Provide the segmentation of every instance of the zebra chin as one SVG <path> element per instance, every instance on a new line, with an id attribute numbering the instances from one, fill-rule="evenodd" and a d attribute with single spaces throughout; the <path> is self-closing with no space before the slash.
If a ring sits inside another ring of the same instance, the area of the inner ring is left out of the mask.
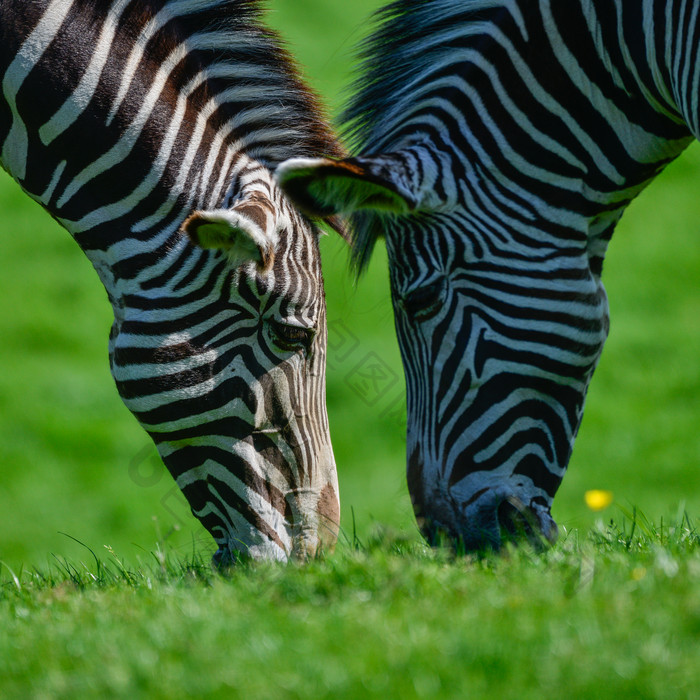
<path id="1" fill-rule="evenodd" d="M 499 489 L 482 494 L 476 503 L 460 508 L 456 502 L 451 513 L 438 513 L 418 519 L 423 534 L 432 546 L 449 545 L 458 552 L 499 551 L 506 543 L 517 544 L 527 543 L 538 551 L 556 542 L 558 529 L 547 508 L 536 503 L 527 504 L 505 490 Z"/>
<path id="2" fill-rule="evenodd" d="M 337 540 L 338 526 L 333 524 L 316 531 L 308 530 L 302 532 L 298 531 L 290 533 L 293 528 L 288 528 L 288 533 L 292 537 L 284 537 L 285 545 L 277 538 L 250 545 L 232 538 L 217 538 L 218 549 L 212 557 L 212 565 L 219 569 L 225 569 L 247 561 L 274 561 L 285 563 L 291 561 L 304 562 L 317 556 L 323 551 L 332 551 Z"/>
<path id="3" fill-rule="evenodd" d="M 251 544 L 240 541 L 233 537 L 217 538 L 218 548 L 212 558 L 212 563 L 215 568 L 228 568 L 247 561 L 262 561 L 287 563 L 292 560 L 305 561 L 318 555 L 324 547 L 324 543 L 316 532 L 290 533 L 291 528 L 287 528 L 287 532 L 280 537 Z"/>
<path id="4" fill-rule="evenodd" d="M 249 510 L 245 518 L 229 509 L 226 517 L 221 517 L 222 513 L 195 513 L 217 542 L 218 548 L 213 556 L 212 563 L 216 568 L 228 568 L 242 562 L 251 560 L 287 562 L 293 560 L 302 562 L 334 549 L 339 531 L 340 512 L 336 486 L 328 482 L 320 491 L 314 488 L 297 488 L 287 494 L 287 505 L 284 514 L 273 508 L 260 508 L 255 515 Z M 250 518 L 256 521 L 253 526 L 250 522 Z"/>
<path id="5" fill-rule="evenodd" d="M 447 546 L 458 552 L 499 551 L 506 543 L 517 544 L 526 543 L 539 551 L 556 542 L 558 535 L 558 528 L 550 513 L 550 505 L 538 494 L 530 494 L 521 484 L 512 484 L 506 479 L 493 475 L 481 487 L 465 489 L 463 484 L 457 484 L 451 487 L 443 483 L 423 481 L 423 468 L 418 468 L 416 457 L 409 459 L 409 489 L 418 525 L 423 535 L 431 546 Z"/>

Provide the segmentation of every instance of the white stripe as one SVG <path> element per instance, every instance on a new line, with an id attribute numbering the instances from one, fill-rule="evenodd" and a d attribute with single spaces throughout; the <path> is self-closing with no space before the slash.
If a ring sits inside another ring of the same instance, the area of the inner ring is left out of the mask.
<path id="1" fill-rule="evenodd" d="M 25 79 L 46 51 L 58 32 L 73 3 L 65 0 L 52 0 L 36 27 L 23 43 L 7 70 L 3 78 L 2 88 L 4 97 L 12 113 L 13 119 L 11 128 L 3 145 L 1 158 L 3 165 L 15 179 L 21 180 L 25 177 L 28 146 L 28 136 L 26 127 L 19 115 L 16 102 L 17 95 Z"/>
<path id="2" fill-rule="evenodd" d="M 46 190 L 38 199 L 41 203 L 48 206 L 48 205 L 55 190 L 59 180 L 67 164 L 67 160 L 63 160 L 58 165 L 55 170 L 51 180 Z"/>
<path id="3" fill-rule="evenodd" d="M 78 85 L 72 94 L 45 124 L 39 130 L 39 136 L 43 143 L 48 146 L 53 140 L 71 126 L 87 107 L 94 95 L 99 80 L 110 53 L 121 14 L 131 0 L 118 0 L 110 10 L 103 25 L 101 33 L 89 64 Z"/>
<path id="4" fill-rule="evenodd" d="M 62 207 L 88 182 L 112 167 L 124 161 L 129 155 L 158 102 L 174 68 L 188 54 L 186 46 L 181 44 L 170 54 L 153 77 L 150 90 L 144 99 L 137 115 L 116 144 L 94 162 L 85 168 L 74 178 L 57 203 L 58 208 Z M 97 223 L 114 219 L 132 208 L 149 194 L 159 175 L 157 173 L 163 170 L 167 161 L 158 163 L 158 159 L 163 155 L 161 150 L 149 175 L 138 188 L 122 201 L 103 207 L 87 216 L 77 224 L 81 229 L 89 228 Z M 149 176 L 156 171 L 155 179 Z"/>
<path id="5" fill-rule="evenodd" d="M 181 0 L 177 2 L 170 2 L 157 13 L 144 27 L 135 41 L 135 45 L 124 68 L 124 76 L 118 92 L 107 120 L 107 126 L 111 123 L 125 98 L 128 93 L 128 89 L 135 75 L 140 71 L 144 53 L 148 43 L 163 26 L 176 17 L 199 12 L 217 4 L 214 0 Z"/>

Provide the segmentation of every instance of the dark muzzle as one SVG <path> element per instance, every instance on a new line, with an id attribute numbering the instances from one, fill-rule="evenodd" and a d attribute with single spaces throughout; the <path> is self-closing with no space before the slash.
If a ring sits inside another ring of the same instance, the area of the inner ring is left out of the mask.
<path id="1" fill-rule="evenodd" d="M 534 503 L 527 505 L 517 496 L 489 490 L 485 492 L 474 502 L 465 507 L 455 503 L 448 513 L 442 512 L 433 514 L 425 513 L 421 523 L 423 534 L 431 545 L 446 545 L 459 552 L 499 551 L 505 543 L 520 544 L 527 543 L 540 551 L 556 541 L 558 530 L 547 507 Z"/>

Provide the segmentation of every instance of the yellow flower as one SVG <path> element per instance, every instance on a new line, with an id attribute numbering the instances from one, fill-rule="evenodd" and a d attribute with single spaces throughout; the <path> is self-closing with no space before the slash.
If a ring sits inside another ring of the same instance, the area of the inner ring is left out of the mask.
<path id="1" fill-rule="evenodd" d="M 611 491 L 605 490 L 587 490 L 584 496 L 587 506 L 594 511 L 601 511 L 610 505 L 613 500 L 613 495 Z"/>

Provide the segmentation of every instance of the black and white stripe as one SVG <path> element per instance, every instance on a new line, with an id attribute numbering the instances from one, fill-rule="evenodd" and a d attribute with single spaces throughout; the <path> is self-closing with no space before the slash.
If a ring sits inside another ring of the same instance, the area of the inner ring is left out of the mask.
<path id="1" fill-rule="evenodd" d="M 97 270 L 115 311 L 110 341 L 110 364 L 121 398 L 153 439 L 196 515 L 220 544 L 219 560 L 227 560 L 235 550 L 276 560 L 313 554 L 322 542 L 334 543 L 338 525 L 337 481 L 325 406 L 326 322 L 317 228 L 292 208 L 274 181 L 270 170 L 301 148 L 308 156 L 339 155 L 341 151 L 275 34 L 262 25 L 259 2 L 252 0 L 118 0 L 96 3 L 85 0 L 0 0 L 0 150 L 3 167 L 72 234 Z"/>
<path id="2" fill-rule="evenodd" d="M 556 535 L 549 508 L 565 471 L 582 414 L 586 392 L 608 331 L 608 306 L 600 276 L 607 246 L 617 221 L 638 192 L 700 132 L 700 2 L 696 0 L 398 0 L 379 12 L 377 29 L 364 46 L 364 67 L 345 119 L 359 156 L 345 160 L 293 159 L 278 168 L 279 182 L 307 211 L 352 214 L 355 236 L 354 257 L 361 270 L 379 237 L 386 236 L 397 332 L 404 362 L 408 397 L 408 481 L 416 513 L 430 539 L 442 531 L 463 540 L 467 547 L 498 546 L 504 530 Z"/>

